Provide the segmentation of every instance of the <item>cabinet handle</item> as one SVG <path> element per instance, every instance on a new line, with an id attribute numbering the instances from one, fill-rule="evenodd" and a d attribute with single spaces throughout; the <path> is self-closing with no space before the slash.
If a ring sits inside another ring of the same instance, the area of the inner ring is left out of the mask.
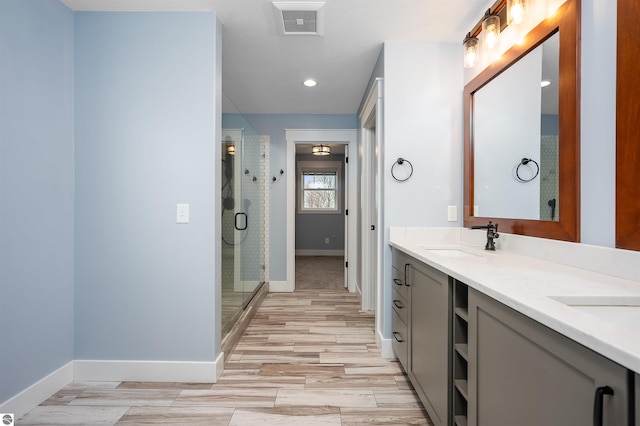
<path id="1" fill-rule="evenodd" d="M 397 342 L 402 343 L 403 341 L 402 339 L 397 336 L 401 336 L 400 337 L 402 336 L 397 332 L 393 332 L 393 336 Z"/>
<path id="2" fill-rule="evenodd" d="M 393 300 L 393 304 L 398 308 L 401 309 L 405 307 L 400 303 L 400 301 L 398 300 Z"/>
<path id="3" fill-rule="evenodd" d="M 594 407 L 593 422 L 593 426 L 603 426 L 603 403 L 604 395 L 613 395 L 614 393 L 613 389 L 607 385 L 602 387 L 598 387 L 595 392 Z"/>
<path id="4" fill-rule="evenodd" d="M 405 281 L 405 286 L 410 286 L 410 285 L 407 278 L 405 278 L 409 276 L 408 274 L 408 270 L 410 266 L 408 263 L 404 265 Z"/>
<path id="5" fill-rule="evenodd" d="M 403 284 L 402 280 L 398 279 L 399 278 L 394 278 L 393 280 L 394 284 L 401 286 L 403 285 Z"/>

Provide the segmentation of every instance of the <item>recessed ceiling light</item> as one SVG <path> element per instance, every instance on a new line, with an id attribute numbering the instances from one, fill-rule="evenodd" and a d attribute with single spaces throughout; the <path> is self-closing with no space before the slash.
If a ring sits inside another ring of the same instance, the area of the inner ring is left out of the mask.
<path id="1" fill-rule="evenodd" d="M 551 83 L 551 82 L 547 80 L 543 80 L 542 82 L 541 80 L 541 87 L 546 87 L 550 85 Z"/>
<path id="2" fill-rule="evenodd" d="M 317 81 L 314 79 L 307 79 L 302 83 L 307 87 L 314 87 L 317 85 Z"/>

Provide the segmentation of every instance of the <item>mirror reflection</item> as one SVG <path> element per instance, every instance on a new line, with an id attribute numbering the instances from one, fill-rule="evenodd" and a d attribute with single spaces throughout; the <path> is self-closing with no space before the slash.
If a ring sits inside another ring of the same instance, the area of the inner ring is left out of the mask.
<path id="1" fill-rule="evenodd" d="M 474 201 L 473 216 L 551 221 L 558 221 L 560 208 L 559 187 L 559 77 L 559 32 L 551 36 L 473 94 L 473 119 Z"/>

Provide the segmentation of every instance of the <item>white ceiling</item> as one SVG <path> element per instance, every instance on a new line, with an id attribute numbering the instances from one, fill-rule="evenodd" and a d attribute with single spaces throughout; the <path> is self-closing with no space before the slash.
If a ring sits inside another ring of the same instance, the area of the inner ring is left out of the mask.
<path id="1" fill-rule="evenodd" d="M 74 10 L 128 11 L 132 10 L 215 11 L 222 25 L 222 50 L 224 105 L 225 112 L 287 114 L 352 114 L 356 113 L 384 41 L 414 41 L 462 43 L 464 36 L 493 2 L 492 0 L 324 0 L 324 35 L 280 35 L 271 0 L 60 0 Z M 319 84 L 314 88 L 303 87 L 302 80 L 310 77 L 317 79 Z"/>

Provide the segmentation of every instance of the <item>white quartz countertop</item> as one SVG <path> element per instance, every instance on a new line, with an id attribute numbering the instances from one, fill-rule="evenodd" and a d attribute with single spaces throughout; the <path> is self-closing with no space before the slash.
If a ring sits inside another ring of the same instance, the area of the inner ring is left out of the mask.
<path id="1" fill-rule="evenodd" d="M 459 237 L 462 231 L 431 234 L 410 231 L 410 228 L 391 229 L 390 245 L 425 263 L 434 267 L 475 289 L 635 372 L 640 371 L 640 282 L 514 253 L 499 249 L 493 252 L 484 250 L 483 232 L 473 230 L 477 242 L 462 241 Z M 570 251 L 572 243 L 558 243 Z"/>

